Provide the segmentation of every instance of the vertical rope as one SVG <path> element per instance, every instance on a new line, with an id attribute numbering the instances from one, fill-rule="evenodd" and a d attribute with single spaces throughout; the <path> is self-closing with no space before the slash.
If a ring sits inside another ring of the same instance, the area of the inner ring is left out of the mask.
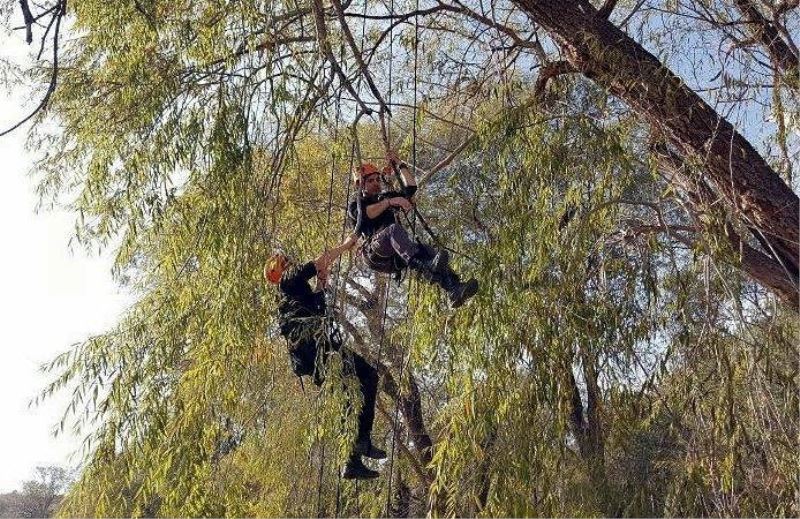
<path id="1" fill-rule="evenodd" d="M 402 395 L 405 372 L 411 357 L 410 352 L 405 351 L 409 348 L 404 348 L 401 354 L 401 364 L 397 387 L 397 394 L 392 425 L 391 446 L 389 460 L 385 517 L 391 513 L 392 491 L 395 465 L 394 461 L 396 449 L 397 435 L 397 429 L 399 421 L 399 405 Z M 412 163 L 416 168 L 417 158 L 417 128 L 418 106 L 418 57 L 419 25 L 418 18 L 415 16 L 414 41 L 413 90 L 412 135 Z M 408 276 L 408 281 L 406 305 L 406 325 L 409 321 L 410 311 L 409 298 L 412 292 L 412 277 Z M 393 61 L 390 60 L 389 76 L 390 80 L 389 93 L 388 97 L 391 105 L 392 89 L 391 78 Z M 415 232 L 416 218 L 411 221 L 412 233 Z M 419 11 L 419 0 L 415 1 L 415 10 Z M 390 6 L 393 15 L 394 0 L 392 0 Z M 399 178 L 399 173 L 395 167 L 395 176 Z M 413 338 L 409 338 L 409 344 L 413 343 Z"/>
<path id="2" fill-rule="evenodd" d="M 388 82 L 388 91 L 387 95 L 388 105 L 392 107 L 393 99 L 393 58 L 394 50 L 393 52 L 394 32 L 394 24 L 390 25 L 389 42 L 389 59 Z M 386 129 L 386 144 L 388 148 L 391 141 L 391 124 L 387 122 Z M 394 0 L 390 0 L 390 15 L 394 17 Z"/>
<path id="3" fill-rule="evenodd" d="M 352 173 L 357 155 L 361 162 L 360 146 L 358 141 L 357 124 L 360 114 L 355 119 L 352 129 L 352 139 L 350 153 L 350 157 L 347 174 L 348 178 L 345 196 L 344 218 L 343 218 L 340 236 L 340 243 L 344 241 L 347 225 L 349 201 L 353 184 Z M 337 272 L 336 283 L 333 289 L 333 306 L 337 304 L 339 290 L 345 289 L 346 280 L 341 280 L 342 256 L 337 259 Z M 338 518 L 341 511 L 341 485 L 342 475 L 339 469 L 337 475 L 334 516 Z M 366 17 L 368 5 L 368 0 L 364 0 L 361 34 L 360 50 L 363 54 L 366 38 Z M 356 192 L 358 208 L 358 221 L 356 225 L 356 232 L 360 223 L 361 214 L 360 194 Z M 337 100 L 337 126 L 341 113 L 341 90 Z M 357 94 L 360 95 L 364 77 L 359 76 L 356 88 Z M 356 498 L 356 508 L 359 508 L 359 490 L 357 479 L 355 484 Z M 341 301 L 340 315 L 344 307 L 344 301 Z M 344 43 L 340 51 L 344 56 Z"/>
<path id="4" fill-rule="evenodd" d="M 322 517 L 321 499 L 322 493 L 322 481 L 324 469 L 325 453 L 325 444 L 323 443 L 321 447 L 321 459 L 318 477 L 317 507 L 317 512 L 316 517 Z M 319 419 L 317 415 L 317 435 L 319 435 Z"/>
<path id="5" fill-rule="evenodd" d="M 417 16 L 415 16 L 414 37 L 414 56 L 413 79 L 413 102 L 412 149 L 412 162 L 415 168 L 417 163 L 417 134 L 418 112 L 418 57 L 419 35 L 419 21 Z M 416 0 L 415 5 L 415 11 L 419 12 L 419 0 Z"/>
<path id="6" fill-rule="evenodd" d="M 325 230 L 325 248 L 327 251 L 328 243 L 328 230 L 332 221 L 333 192 L 335 173 L 337 163 L 335 153 L 332 153 L 332 158 L 331 169 L 328 192 L 327 222 Z M 317 517 L 322 517 L 323 513 L 322 506 L 322 486 L 325 464 L 325 444 L 323 443 L 321 449 L 321 457 L 318 478 L 317 501 Z M 326 305 L 326 313 L 323 324 L 324 343 L 323 349 L 327 348 L 330 335 L 334 332 L 331 307 L 336 305 L 335 297 L 336 293 L 334 290 L 334 297 L 331 305 Z M 338 131 L 341 103 L 340 97 L 337 101 L 335 116 L 333 136 L 334 142 L 338 137 Z M 315 409 L 317 425 L 317 438 L 319 442 L 319 424 L 318 403 L 319 395 L 316 400 Z M 338 285 L 339 270 L 337 270 L 334 286 Z M 326 353 L 318 347 L 317 352 L 317 357 Z M 320 129 L 319 133 L 321 133 L 321 119 L 320 117 Z"/>

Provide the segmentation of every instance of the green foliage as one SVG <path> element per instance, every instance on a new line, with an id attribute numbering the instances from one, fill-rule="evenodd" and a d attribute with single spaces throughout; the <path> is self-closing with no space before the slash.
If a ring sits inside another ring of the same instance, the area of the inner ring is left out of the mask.
<path id="1" fill-rule="evenodd" d="M 74 4 L 74 40 L 70 42 L 51 113 L 35 129 L 43 199 L 68 203 L 78 214 L 76 238 L 87 247 L 115 247 L 117 278 L 136 295 L 136 301 L 115 328 L 76 346 L 50 363 L 54 381 L 44 392 L 73 391 L 62 427 L 74 426 L 86 434 L 84 471 L 60 507 L 62 516 L 379 516 L 399 507 L 418 515 L 530 516 L 796 515 L 797 385 L 797 320 L 780 312 L 735 269 L 736 255 L 709 229 L 690 242 L 664 228 L 688 223 L 675 194 L 650 167 L 645 132 L 600 91 L 585 82 L 568 80 L 558 85 L 565 102 L 555 107 L 531 101 L 529 78 L 511 74 L 499 88 L 476 83 L 419 104 L 417 164 L 434 164 L 468 137 L 472 145 L 419 193 L 419 207 L 447 245 L 462 253 L 452 258 L 458 272 L 479 278 L 482 290 L 464 309 L 448 311 L 441 291 L 413 280 L 396 287 L 362 269 L 356 257 L 344 258 L 335 280 L 334 311 L 348 334 L 348 345 L 381 366 L 385 380 L 374 437 L 394 452 L 375 482 L 356 484 L 338 478 L 356 419 L 346 400 L 358 400 L 357 389 L 334 357 L 323 389 L 300 385 L 289 369 L 284 343 L 276 333 L 274 292 L 261 279 L 262 264 L 276 247 L 305 262 L 342 238 L 352 161 L 383 155 L 377 122 L 362 118 L 354 143 L 352 106 L 337 101 L 320 56 L 291 41 L 275 45 L 275 17 L 302 7 L 291 3 L 194 1 L 109 3 L 92 0 Z M 411 113 L 397 110 L 391 122 L 400 153 L 411 154 Z M 420 59 L 426 73 L 446 75 L 430 48 Z M 422 447 L 419 425 L 434 444 L 429 454 Z M 456 127 L 435 113 L 447 114 L 471 129 Z"/>

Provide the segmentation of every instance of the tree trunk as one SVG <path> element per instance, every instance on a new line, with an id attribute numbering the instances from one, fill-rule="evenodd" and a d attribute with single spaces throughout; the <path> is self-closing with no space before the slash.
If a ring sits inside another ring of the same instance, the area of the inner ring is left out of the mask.
<path id="1" fill-rule="evenodd" d="M 585 409 L 582 402 L 578 385 L 572 367 L 568 366 L 571 389 L 571 401 L 570 420 L 572 431 L 575 437 L 580 455 L 585 463 L 589 478 L 598 496 L 598 502 L 606 515 L 612 515 L 612 504 L 608 498 L 608 485 L 605 467 L 604 434 L 601 418 L 601 396 L 597 381 L 596 369 L 588 355 L 582 355 L 584 381 L 587 389 L 587 405 Z"/>
<path id="2" fill-rule="evenodd" d="M 399 381 L 396 381 L 387 368 L 379 369 L 383 377 L 383 388 L 385 392 L 395 399 L 408 429 L 415 449 L 423 465 L 427 467 L 433 459 L 433 442 L 427 430 L 422 412 L 422 402 L 418 387 L 413 376 L 409 374 L 408 385 L 402 392 L 398 385 Z"/>
<path id="3" fill-rule="evenodd" d="M 767 252 L 782 264 L 793 286 L 797 287 L 800 250 L 800 199 L 742 135 L 727 121 L 651 54 L 609 21 L 603 18 L 587 0 L 514 0 L 519 7 L 531 16 L 564 50 L 566 59 L 575 69 L 627 103 L 684 154 L 702 160 L 709 183 L 721 194 L 732 209 L 731 214 L 741 215 L 748 227 L 756 228 L 764 236 Z"/>

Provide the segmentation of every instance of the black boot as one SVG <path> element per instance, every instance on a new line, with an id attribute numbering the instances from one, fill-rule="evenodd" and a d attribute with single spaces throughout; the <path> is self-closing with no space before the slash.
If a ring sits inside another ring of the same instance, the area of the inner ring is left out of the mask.
<path id="1" fill-rule="evenodd" d="M 356 443 L 354 449 L 354 454 L 368 457 L 374 459 L 384 459 L 387 457 L 387 453 L 383 450 L 376 447 L 372 444 L 371 440 L 367 439 L 368 440 L 361 440 Z"/>
<path id="2" fill-rule="evenodd" d="M 474 279 L 470 279 L 466 283 L 462 283 L 458 275 L 448 268 L 448 272 L 441 276 L 442 280 L 441 285 L 447 293 L 450 303 L 450 307 L 454 309 L 460 307 L 469 299 L 477 293 L 479 286 L 478 282 Z"/>
<path id="3" fill-rule="evenodd" d="M 441 249 L 433 259 L 428 260 L 418 256 L 412 257 L 408 264 L 410 268 L 416 271 L 427 282 L 441 286 L 448 295 L 451 308 L 458 308 L 477 293 L 479 286 L 477 280 L 471 279 L 465 283 L 461 283 L 460 278 L 448 264 L 449 256 L 446 249 Z"/>
<path id="4" fill-rule="evenodd" d="M 437 250 L 436 254 L 432 260 L 431 259 L 432 269 L 436 272 L 444 274 L 449 270 L 449 253 L 447 249 L 442 248 Z"/>
<path id="5" fill-rule="evenodd" d="M 449 255 L 446 249 L 439 249 L 432 259 L 426 256 L 428 255 L 421 251 L 414 255 L 408 262 L 408 267 L 418 272 L 420 276 L 427 281 L 431 282 L 435 282 L 436 275 L 444 273 L 448 269 Z"/>
<path id="6" fill-rule="evenodd" d="M 359 480 L 374 479 L 379 477 L 379 473 L 365 466 L 359 456 L 353 455 L 348 461 L 345 467 L 342 478 L 347 479 L 361 479 Z"/>

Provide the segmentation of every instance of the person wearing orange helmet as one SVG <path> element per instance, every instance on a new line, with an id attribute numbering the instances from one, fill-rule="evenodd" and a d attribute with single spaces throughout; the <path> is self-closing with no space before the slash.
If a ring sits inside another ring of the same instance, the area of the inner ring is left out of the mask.
<path id="1" fill-rule="evenodd" d="M 370 479 L 378 477 L 379 473 L 364 466 L 361 456 L 379 459 L 386 458 L 386 452 L 374 446 L 371 440 L 371 433 L 374 420 L 378 380 L 377 371 L 363 357 L 343 346 L 339 331 L 326 320 L 326 303 L 324 290 L 330 266 L 341 253 L 351 247 L 355 239 L 347 240 L 341 245 L 304 264 L 295 264 L 286 254 L 276 253 L 268 261 L 264 270 L 264 277 L 271 283 L 277 285 L 280 298 L 278 306 L 280 331 L 288 342 L 293 371 L 299 376 L 310 375 L 317 386 L 323 383 L 325 366 L 330 353 L 339 352 L 342 356 L 345 376 L 354 376 L 358 379 L 363 401 L 358 417 L 358 431 L 342 477 L 349 479 Z M 316 276 L 316 289 L 312 289 L 309 281 Z"/>
<path id="2" fill-rule="evenodd" d="M 478 283 L 474 278 L 464 283 L 449 265 L 447 249 L 437 250 L 412 238 L 398 220 L 400 212 L 407 212 L 413 208 L 417 186 L 415 177 L 406 163 L 399 160 L 398 156 L 391 149 L 387 155 L 388 171 L 381 172 L 373 163 L 363 163 L 354 169 L 357 195 L 348 205 L 348 217 L 355 231 L 364 240 L 360 251 L 369 266 L 375 270 L 389 273 L 406 268 L 413 270 L 422 278 L 431 283 L 441 286 L 447 294 L 452 308 L 457 308 L 477 293 Z M 403 185 L 400 191 L 382 191 L 381 174 L 399 168 Z"/>

